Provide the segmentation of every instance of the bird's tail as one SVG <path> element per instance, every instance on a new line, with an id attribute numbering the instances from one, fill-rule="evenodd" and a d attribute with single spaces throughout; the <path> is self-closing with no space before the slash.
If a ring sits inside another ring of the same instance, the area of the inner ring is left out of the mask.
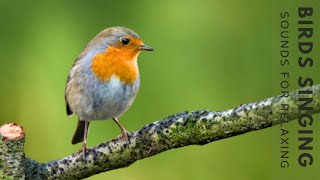
<path id="1" fill-rule="evenodd" d="M 84 134 L 85 128 L 85 121 L 80 121 L 80 119 L 78 119 L 78 122 L 76 130 L 72 139 L 72 144 L 76 144 L 83 141 Z"/>

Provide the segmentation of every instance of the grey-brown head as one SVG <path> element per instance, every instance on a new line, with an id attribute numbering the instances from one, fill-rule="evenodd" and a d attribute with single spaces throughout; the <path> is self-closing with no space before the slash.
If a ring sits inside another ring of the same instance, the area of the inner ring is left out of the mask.
<path id="1" fill-rule="evenodd" d="M 149 51 L 153 51 L 153 48 L 150 47 L 144 44 L 141 39 L 139 35 L 129 28 L 116 26 L 117 27 L 111 27 L 104 30 L 94 37 L 92 41 L 88 44 L 87 48 L 91 49 L 94 48 L 105 49 L 110 46 L 112 47 L 130 51 L 139 51 L 144 50 Z"/>

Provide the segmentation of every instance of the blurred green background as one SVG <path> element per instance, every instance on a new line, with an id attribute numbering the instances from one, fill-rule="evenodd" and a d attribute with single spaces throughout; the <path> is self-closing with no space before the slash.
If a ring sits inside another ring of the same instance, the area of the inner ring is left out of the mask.
<path id="1" fill-rule="evenodd" d="M 139 57 L 139 67 L 141 75 L 141 87 L 133 106 L 120 119 L 122 123 L 129 131 L 138 130 L 147 124 L 175 113 L 187 110 L 209 109 L 215 111 L 233 108 L 241 104 L 260 100 L 279 94 L 278 87 L 278 39 L 271 36 L 278 37 L 278 22 L 279 8 L 275 8 L 279 2 L 266 0 L 261 1 L 249 0 L 238 1 L 208 0 L 193 1 L 169 0 L 154 2 L 145 0 L 141 1 L 94 1 L 64 0 L 31 2 L 25 1 L 0 0 L 0 53 L 0 124 L 14 121 L 23 126 L 27 134 L 25 148 L 26 156 L 41 162 L 57 159 L 68 155 L 80 149 L 81 145 L 71 145 L 71 139 L 76 126 L 76 117 L 68 118 L 65 112 L 64 91 L 66 79 L 73 62 L 89 41 L 100 31 L 107 27 L 120 25 L 131 28 L 139 34 L 146 44 L 154 48 L 155 52 L 141 53 Z M 137 162 L 128 167 L 104 173 L 87 178 L 91 180 L 106 179 L 132 180 L 191 179 L 220 179 L 257 180 L 278 179 L 288 177 L 292 179 L 313 176 L 317 168 L 302 169 L 296 166 L 295 158 L 292 158 L 293 167 L 287 170 L 279 169 L 279 130 L 273 127 L 265 130 L 251 133 L 201 146 L 190 146 L 165 152 Z M 90 147 L 117 136 L 120 132 L 117 126 L 111 121 L 92 122 L 88 143 Z M 298 125 L 295 121 L 289 124 L 293 130 Z M 318 72 L 314 70 L 309 72 L 315 77 Z"/>

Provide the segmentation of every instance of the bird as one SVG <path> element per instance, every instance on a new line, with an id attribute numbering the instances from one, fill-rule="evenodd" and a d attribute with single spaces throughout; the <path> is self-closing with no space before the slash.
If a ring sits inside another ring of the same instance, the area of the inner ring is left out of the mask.
<path id="1" fill-rule="evenodd" d="M 122 138 L 128 141 L 127 131 L 119 122 L 118 118 L 130 108 L 137 94 L 140 84 L 140 78 L 137 60 L 138 56 L 141 51 L 153 51 L 153 48 L 144 44 L 139 35 L 129 28 L 117 26 L 105 29 L 96 35 L 87 45 L 76 59 L 68 75 L 66 85 L 65 92 L 66 112 L 68 116 L 76 114 L 78 118 L 77 126 L 71 142 L 72 144 L 76 144 L 82 142 L 82 150 L 84 157 L 87 149 L 87 139 L 90 122 L 96 120 L 107 120 L 112 119 L 117 124 L 121 131 Z"/>

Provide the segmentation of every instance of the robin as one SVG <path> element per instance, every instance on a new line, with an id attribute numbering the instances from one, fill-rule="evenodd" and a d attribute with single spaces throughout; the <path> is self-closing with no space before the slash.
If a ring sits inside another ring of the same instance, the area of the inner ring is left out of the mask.
<path id="1" fill-rule="evenodd" d="M 78 117 L 78 122 L 76 130 L 72 139 L 72 145 L 83 141 L 82 148 L 84 156 L 86 148 L 86 141 L 90 122 L 94 120 L 103 120 L 112 119 L 118 125 L 121 130 L 122 136 L 125 140 L 128 140 L 127 132 L 125 128 L 119 123 L 118 119 L 132 104 L 135 98 L 139 88 L 140 82 L 139 72 L 137 62 L 137 57 L 141 51 L 152 51 L 154 49 L 144 44 L 138 34 L 128 28 L 122 27 L 112 27 L 104 30 L 99 33 L 89 42 L 84 50 L 75 61 L 67 79 L 65 92 L 66 110 L 68 117 L 75 113 Z"/>

